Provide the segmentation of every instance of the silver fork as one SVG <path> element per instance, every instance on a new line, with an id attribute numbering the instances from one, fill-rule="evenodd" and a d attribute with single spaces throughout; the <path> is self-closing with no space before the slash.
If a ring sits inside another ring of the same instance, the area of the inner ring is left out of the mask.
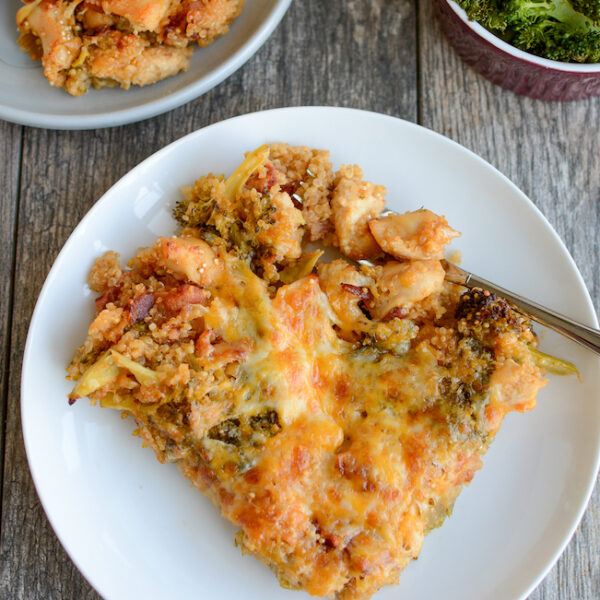
<path id="1" fill-rule="evenodd" d="M 585 325 L 555 311 L 512 292 L 461 268 L 443 259 L 442 264 L 445 270 L 445 279 L 451 283 L 465 287 L 469 289 L 478 288 L 492 292 L 510 302 L 516 310 L 525 316 L 553 330 L 582 345 L 600 356 L 600 330 Z M 369 260 L 362 259 L 354 262 L 360 265 L 372 267 L 376 265 Z"/>
<path id="2" fill-rule="evenodd" d="M 559 333 L 600 355 L 600 330 L 585 325 L 555 311 L 499 286 L 461 268 L 443 259 L 442 263 L 446 272 L 445 279 L 450 282 L 470 289 L 477 288 L 490 291 L 512 303 L 521 314 Z M 399 214 L 392 210 L 386 208 L 379 216 L 383 217 Z M 369 260 L 361 260 L 357 262 L 370 266 L 374 266 Z"/>

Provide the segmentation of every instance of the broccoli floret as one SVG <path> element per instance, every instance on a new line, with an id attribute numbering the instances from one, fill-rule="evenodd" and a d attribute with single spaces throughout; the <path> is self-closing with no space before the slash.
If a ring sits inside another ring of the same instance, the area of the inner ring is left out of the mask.
<path id="1" fill-rule="evenodd" d="M 516 312 L 507 301 L 486 290 L 474 288 L 461 295 L 455 314 L 457 321 L 457 328 L 461 336 L 475 339 L 485 347 L 493 345 L 493 341 L 497 336 L 511 332 L 527 344 L 532 343 L 534 336 L 529 319 Z"/>
<path id="2" fill-rule="evenodd" d="M 262 443 L 268 438 L 277 435 L 282 428 L 277 411 L 273 409 L 265 409 L 261 413 L 251 416 L 250 418 L 240 417 L 229 418 L 214 426 L 208 432 L 207 437 L 213 440 L 219 441 L 232 446 L 251 445 L 256 445 Z"/>
<path id="3" fill-rule="evenodd" d="M 584 15 L 594 22 L 596 25 L 600 24 L 600 2 L 597 0 L 570 0 L 571 4 L 575 10 Z"/>
<path id="4" fill-rule="evenodd" d="M 238 446 L 242 443 L 242 435 L 240 419 L 236 418 L 232 418 L 225 420 L 211 428 L 208 433 L 208 438 L 219 441 L 229 445 Z"/>
<path id="5" fill-rule="evenodd" d="M 477 21 L 493 33 L 521 50 L 553 60 L 568 62 L 600 62 L 600 2 L 594 0 L 550 0 L 457 0 L 470 18 Z"/>
<path id="6" fill-rule="evenodd" d="M 459 3 L 466 13 L 469 19 L 476 21 L 488 29 L 503 32 L 507 26 L 507 19 L 504 13 L 502 0 L 459 0 Z"/>
<path id="7" fill-rule="evenodd" d="M 277 434 L 281 429 L 278 413 L 272 409 L 267 409 L 259 414 L 250 417 L 249 422 L 250 428 L 255 432 L 270 437 Z"/>
<path id="8" fill-rule="evenodd" d="M 559 28 L 553 27 L 549 29 L 539 29 L 532 32 L 522 31 L 516 35 L 513 42 L 516 47 L 534 54 L 553 60 L 564 62 L 595 63 L 600 62 L 600 32 L 577 32 L 565 34 Z"/>
<path id="9" fill-rule="evenodd" d="M 508 26 L 514 33 L 511 41 L 516 47 L 553 60 L 583 62 L 597 62 L 600 58 L 600 31 L 588 17 L 574 10 L 567 0 L 511 0 L 508 11 Z"/>
<path id="10" fill-rule="evenodd" d="M 187 199 L 183 199 L 177 202 L 173 212 L 174 217 L 183 227 L 199 227 L 205 225 L 214 210 L 215 204 L 214 200 L 209 198 L 201 200 L 191 201 Z"/>

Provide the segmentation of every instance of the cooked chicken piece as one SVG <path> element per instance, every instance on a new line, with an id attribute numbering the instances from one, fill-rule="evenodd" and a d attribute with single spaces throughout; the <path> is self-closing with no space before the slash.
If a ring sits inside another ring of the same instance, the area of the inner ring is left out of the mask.
<path id="1" fill-rule="evenodd" d="M 130 323 L 129 316 L 123 308 L 118 307 L 114 307 L 109 309 L 105 309 L 101 311 L 90 325 L 88 331 L 88 335 L 95 339 L 103 337 L 115 343 L 123 334 L 126 328 Z"/>
<path id="2" fill-rule="evenodd" d="M 444 280 L 445 272 L 439 260 L 415 260 L 407 262 L 400 262 L 390 261 L 383 266 L 382 273 L 377 282 L 377 286 L 379 294 L 371 311 L 373 318 L 384 319 L 395 307 L 406 307 L 418 302 L 437 291 L 441 290 Z"/>
<path id="3" fill-rule="evenodd" d="M 134 32 L 145 30 L 148 31 L 156 31 L 160 23 L 167 15 L 171 4 L 170 0 L 100 0 L 96 0 L 96 4 L 100 4 L 105 13 L 111 13 L 123 17 L 128 20 Z"/>
<path id="4" fill-rule="evenodd" d="M 327 296 L 330 304 L 339 320 L 338 325 L 343 332 L 348 334 L 357 330 L 360 323 L 366 323 L 367 319 L 358 304 L 372 300 L 372 294 L 370 288 L 374 283 L 372 278 L 362 273 L 342 259 L 338 259 L 328 263 L 319 264 L 317 268 L 321 287 Z"/>
<path id="5" fill-rule="evenodd" d="M 159 238 L 152 248 L 156 253 L 157 265 L 187 279 L 192 282 L 202 287 L 210 286 L 218 276 L 222 269 L 222 264 L 211 247 L 205 241 L 192 237 L 172 237 L 170 238 Z"/>
<path id="6" fill-rule="evenodd" d="M 524 376 L 523 365 L 511 359 L 504 362 L 492 375 L 490 379 L 490 414 L 495 414 L 493 409 L 497 409 L 498 415 L 502 414 L 498 407 L 504 406 L 522 412 L 535 408 L 537 392 L 548 382 L 529 373 Z M 527 360 L 533 363 L 531 356 L 525 355 Z"/>
<path id="7" fill-rule="evenodd" d="M 213 42 L 216 38 L 227 33 L 231 24 L 241 12 L 244 4 L 244 0 L 204 0 L 200 2 L 193 0 L 183 3 L 186 11 L 186 27 L 184 32 L 187 37 L 195 42 L 200 46 L 206 46 Z"/>
<path id="8" fill-rule="evenodd" d="M 449 226 L 446 219 L 426 209 L 421 209 L 416 211 L 374 219 L 369 222 L 369 229 L 380 247 L 387 253 L 399 259 L 419 259 L 423 260 L 444 258 L 444 252 L 447 245 L 453 239 L 461 235 Z"/>
<path id="9" fill-rule="evenodd" d="M 127 89 L 132 84 L 141 86 L 150 84 L 187 69 L 188 59 L 192 53 L 191 48 L 176 48 L 164 46 L 152 46 L 144 39 L 135 35 L 109 30 L 95 37 L 87 47 L 88 59 L 87 58 L 88 70 L 79 72 L 84 76 L 88 86 L 93 80 L 97 87 L 118 83 L 122 88 Z M 76 80 L 76 72 L 69 77 Z M 67 84 L 67 90 L 72 91 Z"/>
<path id="10" fill-rule="evenodd" d="M 117 24 L 119 17 L 113 14 L 108 14 L 102 11 L 101 7 L 95 7 L 86 3 L 86 10 L 82 11 L 81 16 L 81 21 L 85 29 L 90 31 L 99 30 L 113 26 Z"/>
<path id="11" fill-rule="evenodd" d="M 43 56 L 42 61 L 46 78 L 54 85 L 60 87 L 64 85 L 66 78 L 66 72 L 78 56 L 82 45 L 82 39 L 75 34 L 75 9 L 80 2 L 76 1 L 70 3 L 60 2 L 56 3 L 38 0 L 21 8 L 17 14 L 17 23 L 23 34 L 20 43 L 36 60 Z"/>
<path id="12" fill-rule="evenodd" d="M 340 249 L 344 254 L 353 259 L 375 258 L 382 253 L 369 229 L 368 222 L 379 215 L 385 206 L 385 187 L 363 181 L 363 171 L 357 166 L 342 166 L 338 175 L 335 180 L 331 203 L 334 225 Z"/>

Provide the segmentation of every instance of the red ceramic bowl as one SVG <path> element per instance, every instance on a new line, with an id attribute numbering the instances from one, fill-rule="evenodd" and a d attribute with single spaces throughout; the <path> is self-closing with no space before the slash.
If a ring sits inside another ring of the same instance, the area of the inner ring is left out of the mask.
<path id="1" fill-rule="evenodd" d="M 470 21 L 463 10 L 453 0 L 434 0 L 436 14 L 443 30 L 452 45 L 465 62 L 494 83 L 519 94 L 547 101 L 571 101 L 600 95 L 600 64 L 583 64 L 559 62 L 539 57 L 520 50 L 501 40 L 476 22 Z"/>

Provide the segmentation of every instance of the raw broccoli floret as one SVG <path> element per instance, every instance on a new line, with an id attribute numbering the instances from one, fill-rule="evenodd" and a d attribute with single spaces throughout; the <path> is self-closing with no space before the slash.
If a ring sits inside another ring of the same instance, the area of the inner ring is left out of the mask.
<path id="1" fill-rule="evenodd" d="M 600 62 L 600 2 L 596 0 L 556 0 L 457 0 L 470 18 L 476 20 L 496 35 L 520 49 L 553 60 L 568 62 Z"/>

